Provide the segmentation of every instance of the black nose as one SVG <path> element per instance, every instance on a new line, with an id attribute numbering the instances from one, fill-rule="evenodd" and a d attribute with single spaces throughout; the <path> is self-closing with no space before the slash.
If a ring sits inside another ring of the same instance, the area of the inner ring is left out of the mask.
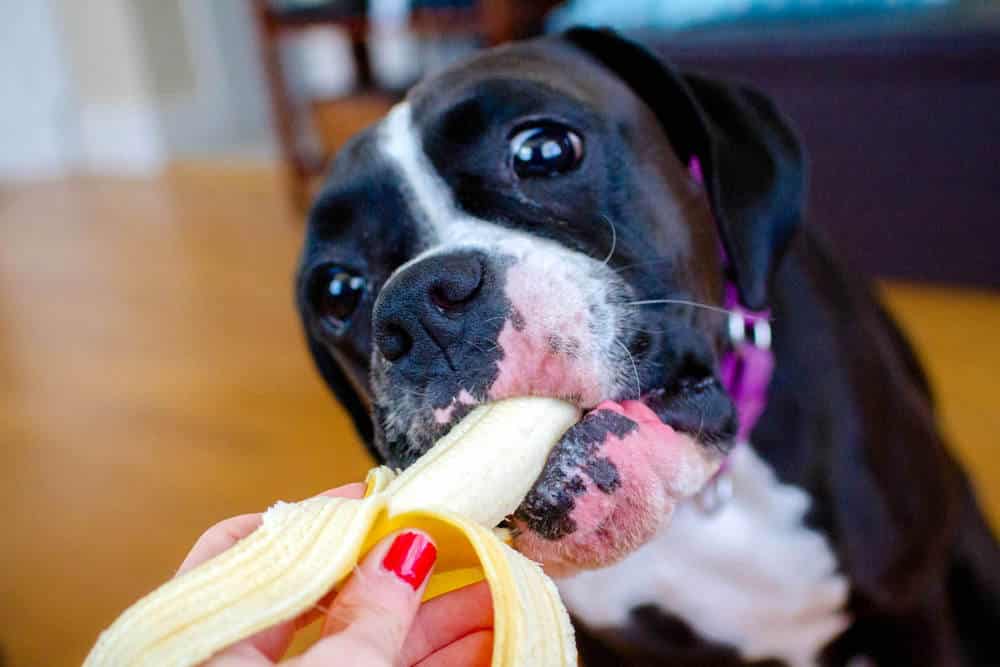
<path id="1" fill-rule="evenodd" d="M 382 290 L 374 306 L 373 321 L 375 345 L 389 362 L 406 361 L 429 370 L 434 360 L 442 356 L 449 361 L 449 349 L 462 339 L 466 332 L 467 322 L 481 307 L 492 282 L 484 256 L 475 250 L 428 257 L 407 267 L 393 278 Z"/>

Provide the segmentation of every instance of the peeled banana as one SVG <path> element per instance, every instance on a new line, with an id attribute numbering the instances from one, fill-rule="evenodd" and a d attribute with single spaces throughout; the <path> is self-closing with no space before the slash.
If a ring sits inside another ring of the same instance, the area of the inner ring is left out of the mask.
<path id="1" fill-rule="evenodd" d="M 549 452 L 565 431 L 580 418 L 576 407 L 551 398 L 515 398 L 477 407 L 413 465 L 398 476 L 383 466 L 369 472 L 365 499 L 318 497 L 297 503 L 278 503 L 265 513 L 261 527 L 227 551 L 161 586 L 126 610 L 100 637 L 84 663 L 84 667 L 139 665 L 197 665 L 228 645 L 303 613 L 350 574 L 354 566 L 375 543 L 400 527 L 418 528 L 431 534 L 438 547 L 439 557 L 425 593 L 426 599 L 486 578 L 494 604 L 493 667 L 577 666 L 573 629 L 553 583 L 536 564 L 509 547 L 493 528 L 519 505 L 542 470 Z"/>

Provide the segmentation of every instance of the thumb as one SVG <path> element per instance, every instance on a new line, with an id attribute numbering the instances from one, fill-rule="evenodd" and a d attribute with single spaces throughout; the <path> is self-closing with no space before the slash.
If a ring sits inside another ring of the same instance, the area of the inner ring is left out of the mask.
<path id="1" fill-rule="evenodd" d="M 401 653 L 403 645 L 417 612 L 428 577 L 437 557 L 436 547 L 425 533 L 414 530 L 406 530 L 383 539 L 370 551 L 334 599 L 325 619 L 322 639 L 303 656 L 303 667 L 335 665 L 362 665 L 376 667 L 395 665 Z"/>

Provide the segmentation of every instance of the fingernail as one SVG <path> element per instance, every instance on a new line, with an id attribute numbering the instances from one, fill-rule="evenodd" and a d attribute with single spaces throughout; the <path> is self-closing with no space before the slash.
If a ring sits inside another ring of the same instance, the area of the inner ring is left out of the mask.
<path id="1" fill-rule="evenodd" d="M 383 568 L 392 572 L 401 580 L 407 583 L 415 590 L 423 583 L 435 562 L 437 555 L 437 549 L 431 541 L 419 533 L 411 532 L 404 532 L 396 537 L 382 562 Z"/>

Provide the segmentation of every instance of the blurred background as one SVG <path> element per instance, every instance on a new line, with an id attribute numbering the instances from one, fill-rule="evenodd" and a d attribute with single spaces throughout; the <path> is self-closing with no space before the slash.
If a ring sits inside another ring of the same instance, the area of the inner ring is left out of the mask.
<path id="1" fill-rule="evenodd" d="M 799 127 L 812 158 L 809 222 L 825 228 L 847 261 L 875 278 L 926 362 L 938 394 L 943 424 L 958 455 L 966 462 L 994 524 L 1000 526 L 1000 456 L 994 446 L 999 429 L 1000 231 L 1000 3 L 986 0 L 569 0 L 0 0 L 0 403 L 0 501 L 9 522 L 0 537 L 0 665 L 78 665 L 100 630 L 136 598 L 170 576 L 200 532 L 222 517 L 262 509 L 278 499 L 298 499 L 361 476 L 370 463 L 309 363 L 292 304 L 291 280 L 309 197 L 328 157 L 346 137 L 375 120 L 415 79 L 478 48 L 581 23 L 619 26 L 678 63 L 753 82 L 774 97 Z"/>

